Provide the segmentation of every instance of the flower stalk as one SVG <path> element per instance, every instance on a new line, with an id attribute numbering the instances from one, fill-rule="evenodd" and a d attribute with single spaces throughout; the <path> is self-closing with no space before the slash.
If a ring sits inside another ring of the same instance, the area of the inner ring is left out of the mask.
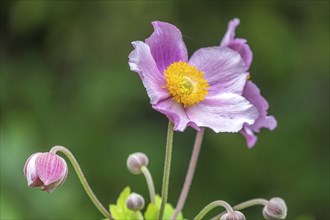
<path id="1" fill-rule="evenodd" d="M 155 189 L 152 177 L 150 173 L 148 168 L 146 166 L 142 166 L 141 168 L 141 172 L 142 172 L 146 180 L 148 187 L 150 197 L 150 201 L 154 204 L 156 204 L 155 195 Z"/>
<path id="2" fill-rule="evenodd" d="M 170 172 L 171 162 L 172 153 L 173 137 L 174 129 L 174 125 L 173 123 L 169 121 L 168 128 L 167 136 L 166 151 L 165 156 L 164 169 L 162 187 L 162 197 L 160 209 L 159 213 L 158 218 L 160 220 L 163 218 L 165 207 L 167 201 L 168 193 L 168 189 Z"/>
<path id="3" fill-rule="evenodd" d="M 97 198 L 91 189 L 79 165 L 77 161 L 71 152 L 66 148 L 62 146 L 54 146 L 50 151 L 50 153 L 54 153 L 54 154 L 58 151 L 62 152 L 70 161 L 77 174 L 80 181 L 87 194 L 96 207 L 104 216 L 105 217 L 111 220 L 113 220 L 113 218 L 109 212 L 108 212 Z"/>
<path id="4" fill-rule="evenodd" d="M 200 212 L 194 219 L 195 220 L 199 220 L 203 219 L 206 214 L 214 208 L 220 206 L 224 207 L 225 208 L 227 213 L 231 213 L 234 212 L 233 208 L 226 202 L 222 200 L 219 200 L 215 201 L 209 204 L 201 211 Z"/>
<path id="5" fill-rule="evenodd" d="M 267 205 L 268 201 L 265 199 L 259 198 L 255 198 L 257 199 L 253 199 L 246 201 L 234 206 L 233 209 L 236 210 L 240 210 L 253 206 L 257 205 L 261 205 L 263 206 Z M 225 214 L 225 212 L 223 212 L 218 215 L 212 218 L 212 220 L 218 220 L 221 216 Z"/>
<path id="6" fill-rule="evenodd" d="M 202 142 L 204 133 L 204 128 L 201 129 L 201 130 L 197 132 L 194 145 L 192 154 L 188 169 L 185 180 L 179 199 L 174 213 L 171 220 L 175 220 L 180 212 L 183 208 L 188 195 L 189 191 L 192 181 L 197 163 Z"/>
<path id="7" fill-rule="evenodd" d="M 241 203 L 233 207 L 234 210 L 240 210 L 253 206 L 258 205 L 262 205 L 264 206 L 269 202 L 265 199 L 257 198 L 259 199 L 252 199 Z"/>

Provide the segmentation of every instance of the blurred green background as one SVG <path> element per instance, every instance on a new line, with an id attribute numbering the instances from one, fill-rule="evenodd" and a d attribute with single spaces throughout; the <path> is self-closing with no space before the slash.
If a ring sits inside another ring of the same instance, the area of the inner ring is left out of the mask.
<path id="1" fill-rule="evenodd" d="M 288 205 L 288 219 L 329 219 L 329 1 L 91 1 L 1 1 L 1 212 L 1 219 L 102 219 L 85 193 L 70 165 L 68 178 L 65 184 L 51 194 L 28 188 L 22 170 L 26 159 L 34 152 L 45 152 L 55 145 L 64 145 L 74 153 L 93 189 L 103 204 L 114 203 L 121 190 L 127 185 L 148 198 L 147 188 L 143 177 L 131 175 L 126 168 L 126 158 L 131 152 L 142 151 L 149 155 L 151 169 L 157 190 L 160 194 L 167 125 L 166 117 L 151 108 L 146 92 L 137 74 L 130 71 L 127 63 L 132 41 L 146 39 L 152 32 L 151 21 L 157 20 L 171 22 L 182 30 L 189 54 L 201 47 L 218 45 L 225 31 L 229 20 L 235 17 L 241 18 L 241 24 L 237 30 L 237 36 L 247 39 L 254 53 L 254 58 L 251 70 L 252 80 L 258 84 L 270 105 L 270 114 L 275 115 L 278 121 L 278 126 L 275 131 L 262 130 L 257 145 L 249 151 L 243 138 L 240 134 L 217 134 L 207 129 L 194 181 L 184 211 L 184 216 L 190 220 L 209 202 L 222 199 L 234 204 L 256 197 L 270 198 L 274 196 L 283 197 Z M 175 133 L 169 197 L 171 204 L 176 204 L 189 162 L 195 131 L 189 128 L 185 133 Z M 245 212 L 248 219 L 261 219 L 261 207 L 252 207 Z"/>

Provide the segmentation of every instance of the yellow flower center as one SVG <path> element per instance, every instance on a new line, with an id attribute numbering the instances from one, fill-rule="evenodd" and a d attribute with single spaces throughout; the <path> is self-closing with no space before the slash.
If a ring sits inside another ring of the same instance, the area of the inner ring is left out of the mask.
<path id="1" fill-rule="evenodd" d="M 204 77 L 204 73 L 196 69 L 196 67 L 192 66 L 185 62 L 179 61 L 180 62 L 175 62 L 170 65 L 164 72 L 166 80 L 166 84 L 163 88 L 167 88 L 173 99 L 177 102 L 182 104 L 186 107 L 193 105 L 203 100 L 208 93 L 209 85 L 207 81 Z"/>

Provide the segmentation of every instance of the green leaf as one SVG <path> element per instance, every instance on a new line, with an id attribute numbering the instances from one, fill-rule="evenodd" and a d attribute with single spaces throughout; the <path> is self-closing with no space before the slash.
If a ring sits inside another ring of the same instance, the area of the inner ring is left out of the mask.
<path id="1" fill-rule="evenodd" d="M 152 203 L 150 203 L 147 208 L 146 212 L 144 214 L 146 220 L 151 220 L 158 219 L 159 207 L 156 205 Z"/>
<path id="2" fill-rule="evenodd" d="M 126 187 L 125 187 L 123 191 L 120 194 L 117 200 L 117 205 L 120 206 L 126 206 L 126 201 L 129 196 L 131 192 L 131 190 L 129 186 L 128 186 Z"/>
<path id="3" fill-rule="evenodd" d="M 156 204 L 150 203 L 148 206 L 146 211 L 144 215 L 145 216 L 145 220 L 151 220 L 158 219 L 158 215 L 160 210 L 161 200 L 160 196 L 158 195 L 156 195 Z M 166 202 L 163 219 L 171 219 L 172 215 L 174 214 L 175 210 L 171 204 L 167 203 Z M 183 217 L 182 212 L 180 212 L 177 218 L 177 220 L 183 220 Z"/>
<path id="4" fill-rule="evenodd" d="M 129 196 L 131 192 L 131 191 L 130 187 L 126 187 L 120 194 L 117 200 L 117 204 L 110 204 L 109 208 L 110 210 L 110 212 L 114 219 L 119 220 L 123 219 L 128 220 L 143 220 L 143 216 L 141 212 L 139 211 L 133 211 L 128 209 L 126 205 L 126 201 Z"/>

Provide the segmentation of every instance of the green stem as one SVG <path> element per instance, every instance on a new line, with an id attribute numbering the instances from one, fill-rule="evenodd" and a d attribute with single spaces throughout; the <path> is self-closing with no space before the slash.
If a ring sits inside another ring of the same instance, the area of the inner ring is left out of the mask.
<path id="1" fill-rule="evenodd" d="M 233 210 L 231 206 L 226 202 L 221 200 L 217 200 L 219 201 L 215 201 L 207 205 L 194 219 L 195 220 L 199 220 L 203 219 L 204 216 L 210 211 L 214 208 L 219 206 L 223 206 L 226 210 L 226 212 L 233 212 Z"/>
<path id="2" fill-rule="evenodd" d="M 169 178 L 170 174 L 171 160 L 172 149 L 173 139 L 174 127 L 173 123 L 169 122 L 168 127 L 167 139 L 166 148 L 165 158 L 164 167 L 163 179 L 162 186 L 162 197 L 160 209 L 159 213 L 158 218 L 160 220 L 163 218 L 165 207 L 166 201 L 167 203 L 168 192 Z"/>
<path id="3" fill-rule="evenodd" d="M 263 206 L 267 205 L 268 201 L 264 199 L 253 199 L 246 201 L 237 205 L 232 208 L 235 210 L 241 210 L 247 208 L 251 206 L 259 205 L 263 205 Z"/>
<path id="4" fill-rule="evenodd" d="M 155 195 L 155 189 L 152 177 L 150 173 L 148 168 L 146 166 L 142 166 L 141 169 L 141 171 L 145 177 L 147 183 L 150 196 L 150 199 L 153 204 L 156 204 Z"/>
<path id="5" fill-rule="evenodd" d="M 174 213 L 171 220 L 175 220 L 180 212 L 183 208 L 188 195 L 189 191 L 192 181 L 197 163 L 200 150 L 202 143 L 204 131 L 204 127 L 199 131 L 197 132 L 195 141 L 191 158 L 186 176 L 185 180 L 179 199 Z"/>
<path id="6" fill-rule="evenodd" d="M 253 199 L 246 201 L 234 206 L 233 209 L 239 211 L 237 210 L 241 210 L 252 206 L 259 205 L 263 205 L 263 206 L 267 205 L 268 201 L 266 199 L 256 198 L 258 199 Z M 225 212 L 223 212 L 218 215 L 212 218 L 212 220 L 218 220 L 221 216 L 225 214 Z"/>
<path id="7" fill-rule="evenodd" d="M 113 218 L 111 215 L 104 207 L 97 198 L 91 189 L 79 165 L 77 161 L 71 152 L 66 148 L 62 146 L 54 146 L 50 151 L 50 153 L 52 153 L 56 154 L 57 151 L 59 151 L 63 153 L 70 161 L 78 176 L 87 194 L 97 208 L 104 216 L 105 217 L 111 219 L 109 220 L 113 220 Z"/>

